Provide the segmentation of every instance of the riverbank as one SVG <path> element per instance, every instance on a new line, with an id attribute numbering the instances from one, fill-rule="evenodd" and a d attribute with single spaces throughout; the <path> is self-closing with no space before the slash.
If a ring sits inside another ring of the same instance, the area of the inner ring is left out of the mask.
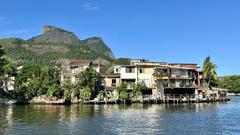
<path id="1" fill-rule="evenodd" d="M 240 93 L 228 93 L 229 96 L 240 96 Z"/>
<path id="2" fill-rule="evenodd" d="M 26 105 L 0 106 L 0 134 L 7 135 L 57 135 L 55 134 L 63 135 L 94 134 L 92 135 L 107 134 L 139 134 L 137 135 L 159 134 L 166 135 L 171 134 L 175 135 L 208 134 L 212 135 L 223 134 L 231 135 L 238 134 L 240 131 L 239 115 L 240 109 L 240 96 L 231 96 L 231 102 L 225 102 L 204 103 L 182 104 L 138 104 L 136 103 L 129 105 L 122 104 L 94 105 L 76 104 L 72 105 L 38 105 L 32 104 Z"/>
<path id="3" fill-rule="evenodd" d="M 48 100 L 40 99 L 36 100 L 36 99 L 29 101 L 20 100 L 16 100 L 0 99 L 0 104 L 10 105 L 13 104 L 34 104 L 57 105 L 61 105 L 80 104 L 133 104 L 137 103 L 146 104 L 167 104 L 180 103 L 178 104 L 185 103 L 201 103 L 220 102 L 225 102 L 230 101 L 230 98 L 228 96 L 227 98 L 215 99 L 206 98 L 204 99 L 199 100 L 199 99 L 177 99 L 173 98 L 159 99 L 151 99 L 133 100 L 129 100 L 131 99 L 125 100 L 94 100 L 82 101 L 80 100 L 74 101 L 62 99 L 54 100 Z"/>

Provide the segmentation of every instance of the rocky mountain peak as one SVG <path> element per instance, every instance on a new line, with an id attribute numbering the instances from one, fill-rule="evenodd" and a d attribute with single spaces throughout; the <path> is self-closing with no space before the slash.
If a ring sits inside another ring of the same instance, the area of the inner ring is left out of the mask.
<path id="1" fill-rule="evenodd" d="M 36 37 L 29 39 L 30 41 L 38 43 L 53 43 L 66 44 L 70 44 L 74 45 L 79 43 L 80 41 L 80 39 L 73 33 L 69 31 L 59 28 L 55 26 L 49 25 L 47 25 L 43 27 L 43 34 L 40 35 Z"/>
<path id="2" fill-rule="evenodd" d="M 43 28 L 43 33 L 45 33 L 59 29 L 61 29 L 56 27 L 56 26 L 49 25 L 45 25 Z"/>

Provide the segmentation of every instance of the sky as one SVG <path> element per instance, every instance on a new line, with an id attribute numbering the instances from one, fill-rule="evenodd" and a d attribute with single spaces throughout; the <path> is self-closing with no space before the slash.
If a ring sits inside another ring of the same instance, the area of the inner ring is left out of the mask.
<path id="1" fill-rule="evenodd" d="M 42 33 L 42 27 L 45 25 L 53 25 L 73 32 L 81 39 L 85 39 L 89 37 L 95 36 L 103 38 L 104 42 L 111 48 L 116 57 L 141 58 L 148 59 L 154 61 L 163 61 L 173 63 L 198 63 L 201 67 L 205 57 L 210 55 L 213 61 L 218 67 L 217 71 L 220 76 L 225 75 L 229 75 L 240 74 L 240 38 L 240 0 L 0 0 L 0 38 L 13 37 L 18 37 L 26 39 L 36 36 Z"/>

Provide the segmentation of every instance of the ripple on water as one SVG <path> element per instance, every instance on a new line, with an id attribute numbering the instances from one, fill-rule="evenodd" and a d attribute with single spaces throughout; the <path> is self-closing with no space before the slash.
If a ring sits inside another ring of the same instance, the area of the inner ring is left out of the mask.
<path id="1" fill-rule="evenodd" d="M 88 134 L 120 134 L 137 134 L 179 134 L 183 135 L 196 134 L 240 134 L 240 114 L 239 116 L 240 108 L 240 97 L 232 97 L 232 101 L 225 103 L 214 103 L 188 104 L 166 105 L 150 105 L 134 104 L 130 106 L 124 105 L 81 105 L 61 106 L 39 105 L 9 106 L 0 106 L 0 134 L 13 135 L 43 135 Z"/>

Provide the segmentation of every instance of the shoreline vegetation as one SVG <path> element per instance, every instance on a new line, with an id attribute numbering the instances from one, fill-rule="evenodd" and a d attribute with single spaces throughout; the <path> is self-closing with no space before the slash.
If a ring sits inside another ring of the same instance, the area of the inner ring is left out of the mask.
<path id="1" fill-rule="evenodd" d="M 78 39 L 74 34 L 62 29 L 52 26 L 45 26 L 43 34 L 26 41 L 16 38 L 4 39 L 0 40 L 0 101 L 9 104 L 20 103 L 36 103 L 59 104 L 80 103 L 133 103 L 137 102 L 144 103 L 170 103 L 170 101 L 175 103 L 194 102 L 202 102 L 223 101 L 228 100 L 225 88 L 234 93 L 240 93 L 240 76 L 222 77 L 218 78 L 216 70 L 217 66 L 212 62 L 210 56 L 205 59 L 202 70 L 195 64 L 185 64 L 180 65 L 176 63 L 172 65 L 164 62 L 151 62 L 146 60 L 140 59 L 136 63 L 141 65 L 129 64 L 132 62 L 130 58 L 115 58 L 110 48 L 107 47 L 101 38 L 92 38 L 85 40 Z M 63 41 L 70 41 L 64 46 L 67 52 L 61 52 Z M 106 78 L 111 80 L 111 88 L 108 89 Z M 121 78 L 121 74 L 120 70 L 124 71 L 125 78 Z M 54 51 L 58 51 L 60 54 L 56 56 Z M 114 70 L 118 70 L 117 74 Z M 16 49 L 19 52 L 15 53 Z M 54 39 L 53 41 L 47 39 Z M 144 76 L 141 78 L 138 76 Z M 155 96 L 153 99 L 151 96 Z"/>
<path id="2" fill-rule="evenodd" d="M 79 79 L 76 84 L 71 83 L 69 80 L 61 81 L 61 68 L 57 66 L 52 67 L 48 66 L 31 65 L 27 65 L 19 68 L 17 68 L 11 63 L 1 56 L 1 63 L 0 67 L 1 75 L 1 84 L 0 97 L 3 99 L 10 99 L 3 102 L 9 104 L 15 104 L 19 103 L 26 104 L 30 103 L 43 104 L 67 104 L 76 103 L 93 104 L 130 103 L 187 103 L 204 102 L 227 101 L 230 99 L 226 98 L 219 99 L 211 98 L 207 98 L 200 100 L 192 99 L 191 95 L 186 95 L 187 99 L 176 100 L 174 99 L 172 100 L 156 98 L 155 100 L 148 98 L 143 99 L 142 91 L 147 89 L 147 85 L 143 82 L 139 82 L 131 85 L 131 94 L 129 94 L 129 85 L 124 82 L 117 86 L 116 89 L 117 94 L 113 95 L 106 92 L 104 85 L 101 79 L 101 74 L 94 69 L 92 65 L 88 67 L 83 71 L 79 72 L 75 77 Z M 207 57 L 204 63 L 203 72 L 204 77 L 207 85 L 210 90 L 220 82 L 217 78 L 216 69 L 216 65 L 211 62 L 210 57 Z M 8 88 L 8 82 L 12 82 L 14 85 L 12 89 Z M 5 54 L 1 48 L 1 55 Z M 11 78 L 15 78 L 12 81 Z"/>

